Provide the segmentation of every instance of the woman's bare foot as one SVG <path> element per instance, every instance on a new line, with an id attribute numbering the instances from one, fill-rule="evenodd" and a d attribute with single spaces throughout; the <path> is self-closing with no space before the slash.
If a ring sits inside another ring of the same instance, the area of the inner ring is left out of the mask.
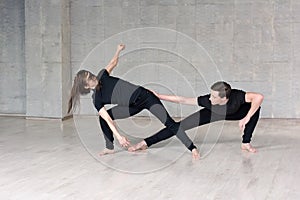
<path id="1" fill-rule="evenodd" d="M 245 150 L 252 153 L 256 153 L 258 151 L 249 143 L 244 143 L 241 145 L 241 149 L 244 150 Z"/>
<path id="2" fill-rule="evenodd" d="M 114 152 L 114 150 L 108 149 L 106 148 L 98 154 L 101 156 L 109 154 L 113 154 Z"/>
<path id="3" fill-rule="evenodd" d="M 145 141 L 144 140 L 128 148 L 128 151 L 133 152 L 139 150 L 146 150 L 147 149 L 147 145 Z"/>

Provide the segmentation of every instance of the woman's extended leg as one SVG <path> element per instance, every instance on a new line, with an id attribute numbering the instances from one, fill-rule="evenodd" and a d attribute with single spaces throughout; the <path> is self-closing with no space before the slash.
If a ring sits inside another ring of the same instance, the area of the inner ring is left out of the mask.
<path id="1" fill-rule="evenodd" d="M 206 124 L 216 121 L 224 119 L 224 117 L 219 115 L 214 114 L 212 115 L 211 111 L 205 108 L 194 113 L 183 119 L 180 123 L 180 127 L 185 131 Z M 165 128 L 163 129 L 157 133 L 145 139 L 145 142 L 147 143 L 147 147 L 157 143 L 161 141 L 169 138 L 175 135 L 169 130 L 170 129 Z"/>
<path id="2" fill-rule="evenodd" d="M 144 90 L 140 97 L 137 101 L 137 105 L 138 107 L 142 107 L 147 109 L 161 121 L 166 127 L 165 131 L 160 132 L 160 134 L 155 134 L 156 139 L 154 140 L 158 140 L 160 141 L 168 138 L 174 135 L 178 135 L 177 136 L 180 140 L 188 149 L 192 151 L 192 149 L 196 148 L 193 143 L 180 126 L 179 123 L 175 122 L 170 116 L 165 108 L 159 99 L 151 92 L 147 90 Z M 138 149 L 144 148 L 146 144 L 145 143 L 141 143 L 137 145 L 129 149 L 129 150 L 134 151 Z"/>

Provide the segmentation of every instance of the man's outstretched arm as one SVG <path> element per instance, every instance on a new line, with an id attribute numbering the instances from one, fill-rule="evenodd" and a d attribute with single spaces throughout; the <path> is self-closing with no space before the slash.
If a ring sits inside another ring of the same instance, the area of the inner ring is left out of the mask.
<path id="1" fill-rule="evenodd" d="M 178 96 L 173 95 L 169 95 L 159 94 L 153 91 L 152 91 L 156 96 L 162 100 L 163 100 L 176 103 L 191 105 L 198 105 L 197 98 L 193 97 L 192 98 L 188 97 Z"/>

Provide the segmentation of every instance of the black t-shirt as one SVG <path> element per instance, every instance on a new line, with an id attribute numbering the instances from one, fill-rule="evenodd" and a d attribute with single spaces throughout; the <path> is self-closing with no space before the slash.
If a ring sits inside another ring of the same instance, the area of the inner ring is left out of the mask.
<path id="1" fill-rule="evenodd" d="M 224 105 L 212 105 L 210 99 L 209 101 L 210 95 L 210 94 L 205 95 L 203 96 L 199 96 L 198 99 L 198 105 L 202 107 L 206 108 L 217 114 L 224 115 L 228 115 L 233 114 L 238 111 L 241 105 L 247 102 L 245 100 L 245 94 L 247 93 L 241 90 L 233 89 L 232 88 L 229 98 L 228 102 Z"/>
<path id="2" fill-rule="evenodd" d="M 136 85 L 135 85 L 116 77 L 110 76 L 107 70 L 103 69 L 98 73 L 97 78 L 98 80 L 100 85 L 100 89 L 98 90 L 94 90 L 93 99 L 93 103 L 98 112 L 105 104 L 117 104 L 123 106 L 129 106 L 131 102 L 132 102 L 137 98 L 138 94 L 139 94 L 137 89 L 141 87 Z"/>

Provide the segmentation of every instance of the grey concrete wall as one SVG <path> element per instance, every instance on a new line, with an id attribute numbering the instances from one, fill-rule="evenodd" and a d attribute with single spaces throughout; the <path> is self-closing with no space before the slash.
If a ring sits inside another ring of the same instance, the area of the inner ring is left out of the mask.
<path id="1" fill-rule="evenodd" d="M 31 54 L 28 71 L 26 77 L 42 76 L 42 79 L 34 80 L 28 85 L 24 84 L 24 71 L 19 70 L 18 86 L 8 85 L 9 93 L 4 93 L 1 85 L 1 113 L 9 113 L 24 112 L 30 115 L 34 115 L 32 109 L 43 116 L 54 116 L 48 110 L 54 103 L 56 111 L 65 115 L 67 93 L 70 89 L 68 77 L 72 73 L 72 79 L 79 68 L 87 68 L 95 72 L 106 65 L 114 53 L 115 47 L 119 42 L 124 42 L 127 46 L 114 73 L 131 81 L 159 91 L 189 96 L 209 93 L 209 85 L 220 78 L 229 82 L 234 87 L 263 93 L 265 97 L 262 112 L 262 117 L 300 118 L 300 101 L 296 100 L 300 93 L 300 83 L 298 79 L 300 75 L 299 62 L 300 42 L 299 38 L 300 28 L 300 1 L 283 1 L 271 0 L 267 1 L 245 0 L 189 0 L 185 1 L 169 0 L 94 0 L 85 1 L 70 0 L 70 16 L 64 16 L 55 6 L 62 1 L 55 0 L 51 1 L 25 1 L 30 5 L 39 4 L 31 8 L 26 6 L 25 11 L 33 12 L 26 17 L 26 32 L 32 36 L 25 40 L 26 48 L 26 55 Z M 11 80 L 6 74 L 15 74 L 13 68 L 4 68 L 17 56 L 20 64 L 16 65 L 21 69 L 23 52 L 22 47 L 24 28 L 16 32 L 16 36 L 12 36 L 9 31 L 16 24 L 22 22 L 22 18 L 8 13 L 11 7 L 22 10 L 22 4 L 9 1 L 1 1 L 1 20 L 11 19 L 11 22 L 1 23 L 1 41 L 6 41 L 3 37 L 13 37 L 17 44 L 1 42 L 1 83 L 5 83 Z M 156 36 L 152 31 L 150 35 L 126 35 L 121 32 L 144 27 L 159 27 L 175 30 L 188 36 L 203 47 L 203 52 L 196 51 L 194 45 L 181 41 L 181 37 L 162 34 L 160 38 L 155 40 L 151 37 Z M 194 111 L 197 107 L 180 106 L 168 103 L 165 104 L 173 116 L 184 116 Z M 94 113 L 89 97 L 82 97 L 83 106 L 81 111 L 84 115 Z M 71 35 L 66 34 L 67 41 L 71 41 L 70 47 L 60 40 L 69 27 Z M 82 62 L 93 49 L 98 51 L 99 56 L 92 54 L 86 62 Z M 52 91 L 53 96 L 45 96 L 45 90 Z M 175 54 L 184 50 L 184 59 Z M 17 110 L 13 101 L 18 101 L 18 105 L 22 105 Z M 60 66 L 67 66 L 70 59 L 72 69 Z M 61 24 L 65 24 L 66 29 L 61 28 Z M 147 45 L 153 49 L 143 49 Z M 158 50 L 160 46 L 167 51 Z M 34 96 L 38 93 L 44 94 L 41 96 Z M 176 53 L 171 54 L 172 48 Z M 23 108 L 27 101 L 27 108 Z M 67 24 L 68 18 L 71 24 Z M 208 60 L 208 54 L 212 60 Z M 12 53 L 15 48 L 16 54 Z"/>
<path id="2" fill-rule="evenodd" d="M 289 1 L 223 0 L 195 1 L 158 0 L 148 1 L 144 0 L 96 1 L 83 2 L 84 1 L 71 1 L 72 57 L 73 74 L 79 69 L 82 61 L 95 46 L 117 34 L 132 28 L 155 27 L 169 28 L 188 35 L 202 45 L 217 65 L 222 78 L 230 83 L 233 87 L 251 91 L 262 92 L 265 96 L 262 112 L 262 117 L 276 117 L 291 118 L 300 117 L 300 103 L 295 97 L 299 96 L 300 83 L 298 79 L 300 75 L 299 60 L 299 41 L 300 1 Z M 212 82 L 209 80 L 219 79 L 215 71 L 206 66 L 211 63 L 195 58 L 194 62 L 197 69 L 205 74 L 205 77 L 195 77 L 193 71 L 179 61 L 170 59 L 169 55 L 161 56 L 157 60 L 157 51 L 144 53 L 143 58 L 133 56 L 124 56 L 114 74 L 126 78 L 131 81 L 143 84 L 150 82 L 158 82 L 179 95 L 194 95 L 192 91 L 187 91 L 179 82 L 173 81 L 178 78 L 164 73 L 159 63 L 149 68 L 145 73 L 137 72 L 130 77 L 126 76 L 132 67 L 149 62 L 160 62 L 172 67 L 188 78 L 193 90 L 198 94 L 209 92 L 208 85 Z M 173 104 L 165 103 L 172 114 L 176 116 L 189 114 L 196 108 L 184 107 L 179 107 Z M 106 57 L 93 62 L 88 66 L 81 66 L 97 70 L 91 65 L 98 65 L 101 69 L 113 54 L 113 50 L 106 48 Z M 134 45 L 134 40 L 142 40 L 142 38 L 132 38 L 132 43 L 128 38 L 126 46 Z M 161 87 L 148 86 L 163 92 L 167 92 Z M 93 112 L 89 109 L 82 112 Z M 193 54 L 193 48 L 188 53 Z M 143 76 L 143 82 L 138 80 Z M 82 101 L 89 101 L 88 97 Z M 179 41 L 172 41 L 174 44 Z"/>
<path id="3" fill-rule="evenodd" d="M 66 115 L 66 103 L 68 94 L 70 90 L 71 80 L 70 57 L 70 33 L 69 0 L 53 0 L 33 1 L 29 0 L 25 2 L 25 47 L 26 81 L 26 116 L 31 117 L 39 117 L 62 118 Z"/>
<path id="4" fill-rule="evenodd" d="M 24 2 L 17 0 L 1 0 L 0 3 L 0 113 L 11 114 L 24 114 L 26 111 L 26 86 L 24 56 L 24 39 L 25 35 L 24 30 Z"/>

